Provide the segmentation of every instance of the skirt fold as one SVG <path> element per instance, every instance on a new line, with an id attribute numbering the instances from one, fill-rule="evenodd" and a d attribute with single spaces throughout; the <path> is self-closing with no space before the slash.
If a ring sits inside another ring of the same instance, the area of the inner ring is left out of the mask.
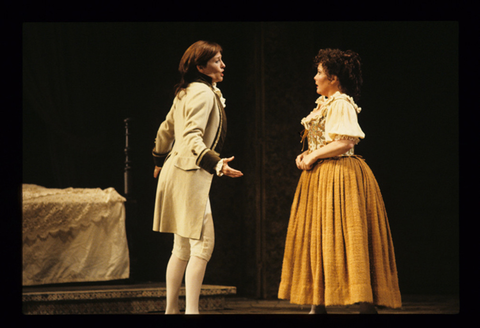
<path id="1" fill-rule="evenodd" d="M 397 308 L 401 306 L 401 298 L 398 283 L 393 244 L 386 212 L 381 193 L 372 171 L 360 156 L 351 156 L 321 160 L 312 170 L 303 172 L 299 180 L 292 205 L 287 233 L 281 280 L 278 297 L 296 304 L 346 305 L 361 302 L 368 302 L 388 307 Z"/>

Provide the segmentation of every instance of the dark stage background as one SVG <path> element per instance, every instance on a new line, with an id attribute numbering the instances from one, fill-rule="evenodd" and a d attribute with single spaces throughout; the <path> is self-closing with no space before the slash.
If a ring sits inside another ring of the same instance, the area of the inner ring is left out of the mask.
<path id="1" fill-rule="evenodd" d="M 156 184 L 151 155 L 155 134 L 173 102 L 173 87 L 178 81 L 177 65 L 186 47 L 200 39 L 214 40 L 224 47 L 225 79 L 219 86 L 227 100 L 228 134 L 222 157 L 236 156 L 232 166 L 245 172 L 242 179 L 214 178 L 211 197 L 216 232 L 216 247 L 205 277 L 205 283 L 237 286 L 238 295 L 263 298 L 275 298 L 280 278 L 283 250 L 291 203 L 300 172 L 295 167 L 294 159 L 300 151 L 300 120 L 314 108 L 316 98 L 312 60 L 320 48 L 352 49 L 362 55 L 364 79 L 359 122 L 367 137 L 356 147 L 356 153 L 364 157 L 376 176 L 385 200 L 395 246 L 401 291 L 405 294 L 421 293 L 425 294 L 458 293 L 459 285 L 458 30 L 457 22 L 265 22 L 169 23 L 24 23 L 23 29 L 23 182 L 54 188 L 114 188 L 123 195 L 124 147 L 124 118 L 132 118 L 131 133 L 135 201 L 138 209 L 127 214 L 127 228 L 132 264 L 132 282 L 163 281 L 173 239 L 171 235 L 153 232 L 151 228 Z"/>

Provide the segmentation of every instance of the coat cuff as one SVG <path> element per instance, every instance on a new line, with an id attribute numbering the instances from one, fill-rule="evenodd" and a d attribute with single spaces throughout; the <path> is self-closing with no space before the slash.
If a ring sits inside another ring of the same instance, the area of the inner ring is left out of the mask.
<path id="1" fill-rule="evenodd" d="M 152 151 L 153 159 L 155 166 L 162 167 L 164 163 L 165 159 L 169 153 L 161 154 L 155 152 L 155 147 Z"/>
<path id="2" fill-rule="evenodd" d="M 208 172 L 212 174 L 216 173 L 216 172 L 215 168 L 217 164 L 221 159 L 218 153 L 214 151 L 210 150 L 207 150 L 199 156 L 199 163 L 196 164 Z"/>

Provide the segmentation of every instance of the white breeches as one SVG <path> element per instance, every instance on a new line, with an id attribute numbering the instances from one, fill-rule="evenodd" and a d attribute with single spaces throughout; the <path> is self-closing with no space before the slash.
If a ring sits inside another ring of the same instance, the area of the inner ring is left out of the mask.
<path id="1" fill-rule="evenodd" d="M 174 245 L 172 253 L 180 259 L 185 261 L 189 260 L 191 256 L 195 256 L 205 260 L 209 261 L 213 252 L 214 244 L 215 240 L 213 220 L 210 203 L 209 199 L 208 199 L 203 223 L 201 236 L 199 240 L 187 238 L 174 234 Z"/>

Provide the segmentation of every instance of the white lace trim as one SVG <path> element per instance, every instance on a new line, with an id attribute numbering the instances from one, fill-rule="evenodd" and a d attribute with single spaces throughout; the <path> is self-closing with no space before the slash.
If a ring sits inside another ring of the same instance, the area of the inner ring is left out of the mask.
<path id="1" fill-rule="evenodd" d="M 350 102 L 354 108 L 357 113 L 360 113 L 362 109 L 354 102 L 353 98 L 345 94 L 341 93 L 338 90 L 335 94 L 328 98 L 324 96 L 320 96 L 315 102 L 317 105 L 307 117 L 305 117 L 301 120 L 301 124 L 304 125 L 309 122 L 323 115 L 328 106 L 333 100 L 338 99 L 344 99 Z M 313 115 L 312 115 L 315 111 L 319 111 Z"/>
<path id="2" fill-rule="evenodd" d="M 221 101 L 224 108 L 226 107 L 226 100 L 223 96 L 220 89 L 216 86 L 216 83 L 213 83 L 213 85 L 214 93 L 215 93 L 219 96 Z"/>
<path id="3" fill-rule="evenodd" d="M 223 167 L 224 159 L 221 159 L 217 164 L 215 169 L 217 174 L 217 176 L 221 177 L 222 176 L 224 175 L 222 171 Z"/>

